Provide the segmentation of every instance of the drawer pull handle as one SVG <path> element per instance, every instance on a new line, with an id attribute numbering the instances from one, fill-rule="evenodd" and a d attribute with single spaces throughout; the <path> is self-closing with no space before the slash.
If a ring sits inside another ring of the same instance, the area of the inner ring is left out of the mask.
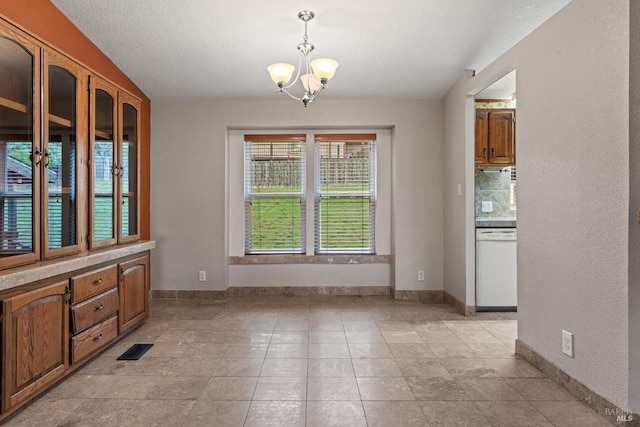
<path id="1" fill-rule="evenodd" d="M 94 280 L 92 281 L 92 285 L 97 285 L 101 283 L 102 283 L 103 279 L 101 277 L 100 279 Z"/>
<path id="2" fill-rule="evenodd" d="M 104 308 L 104 303 L 103 303 L 98 306 L 94 307 L 94 311 L 98 311 Z"/>
<path id="3" fill-rule="evenodd" d="M 100 334 L 99 335 L 93 338 L 93 340 L 94 342 L 100 340 L 103 336 L 104 335 Z"/>

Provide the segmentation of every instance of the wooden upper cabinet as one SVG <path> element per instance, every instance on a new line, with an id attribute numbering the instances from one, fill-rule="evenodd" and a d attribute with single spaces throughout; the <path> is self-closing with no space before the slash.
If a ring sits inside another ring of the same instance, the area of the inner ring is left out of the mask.
<path id="1" fill-rule="evenodd" d="M 139 240 L 140 234 L 140 132 L 141 100 L 99 77 L 77 62 L 28 34 L 0 19 L 0 270 L 84 252 L 90 249 L 102 248 Z"/>
<path id="2" fill-rule="evenodd" d="M 515 165 L 515 110 L 510 109 L 508 110 L 476 110 L 475 139 L 475 163 L 489 165 Z"/>
<path id="3" fill-rule="evenodd" d="M 0 269 L 35 262 L 40 258 L 40 235 L 39 222 L 40 166 L 42 162 L 42 147 L 40 143 L 40 47 L 27 37 L 8 28 L 0 26 Z"/>
<path id="4" fill-rule="evenodd" d="M 89 224 L 89 244 L 92 249 L 116 244 L 117 240 L 116 222 L 117 218 L 117 180 L 118 172 L 116 168 L 117 152 L 116 148 L 117 116 L 117 89 L 105 81 L 91 75 L 90 86 L 90 142 L 89 146 L 90 160 L 90 174 L 89 197 L 90 201 Z"/>
<path id="5" fill-rule="evenodd" d="M 140 100 L 124 92 L 117 89 L 101 79 L 91 76 L 91 109 L 90 156 L 91 160 L 90 187 L 90 248 L 96 248 L 139 240 L 139 166 Z"/>
<path id="6" fill-rule="evenodd" d="M 69 294 L 68 281 L 63 281 L 6 299 L 2 302 L 3 312 L 3 322 L 2 326 L 4 349 L 2 364 L 2 410 L 6 411 L 29 400 L 59 379 L 64 375 L 69 363 Z"/>
<path id="7" fill-rule="evenodd" d="M 515 163 L 515 114 L 513 110 L 510 111 L 497 111 L 489 113 L 489 163 L 510 165 Z"/>
<path id="8" fill-rule="evenodd" d="M 45 49 L 43 56 L 44 60 L 43 91 L 46 95 L 43 110 L 44 130 L 42 188 L 43 200 L 42 205 L 43 259 L 80 252 L 84 225 L 81 219 L 86 216 L 85 201 L 80 190 L 80 183 L 86 183 L 85 169 L 81 167 L 81 161 L 86 158 L 86 132 L 80 131 L 87 128 L 87 75 L 82 67 L 63 56 Z"/>

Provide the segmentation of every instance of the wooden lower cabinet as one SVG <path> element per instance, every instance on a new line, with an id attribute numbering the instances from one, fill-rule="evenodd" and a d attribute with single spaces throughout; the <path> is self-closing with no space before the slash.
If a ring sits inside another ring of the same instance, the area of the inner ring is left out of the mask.
<path id="1" fill-rule="evenodd" d="M 144 253 L 114 260 L 110 263 L 71 272 L 67 275 L 53 277 L 49 283 L 25 285 L 23 292 L 18 288 L 5 291 L 0 294 L 2 345 L 0 355 L 1 376 L 0 381 L 0 423 L 14 412 L 34 399 L 47 389 L 90 360 L 148 317 L 149 301 L 149 252 Z"/>
<path id="2" fill-rule="evenodd" d="M 69 364 L 69 290 L 68 279 L 61 282 L 49 285 L 8 298 L 2 302 L 3 321 L 2 406 L 3 412 L 26 402 L 64 376 Z"/>
<path id="3" fill-rule="evenodd" d="M 118 330 L 120 334 L 124 333 L 137 325 L 148 317 L 149 274 L 149 257 L 145 255 L 119 264 L 119 271 L 120 275 L 119 282 L 120 309 L 118 317 L 119 321 Z"/>

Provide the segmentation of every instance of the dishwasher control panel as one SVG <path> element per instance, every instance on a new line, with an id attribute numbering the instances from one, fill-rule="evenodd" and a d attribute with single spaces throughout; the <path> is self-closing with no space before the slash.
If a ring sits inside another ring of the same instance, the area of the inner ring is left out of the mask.
<path id="1" fill-rule="evenodd" d="M 489 240 L 493 241 L 498 240 L 517 240 L 517 234 L 516 229 L 476 229 L 476 240 Z"/>

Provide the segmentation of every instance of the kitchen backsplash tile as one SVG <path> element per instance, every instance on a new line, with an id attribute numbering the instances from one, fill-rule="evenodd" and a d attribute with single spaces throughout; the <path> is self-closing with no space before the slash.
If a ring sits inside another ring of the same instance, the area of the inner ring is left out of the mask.
<path id="1" fill-rule="evenodd" d="M 475 206 L 476 218 L 507 218 L 511 219 L 516 217 L 515 194 L 515 180 L 512 179 L 512 167 L 495 168 L 497 167 L 477 167 L 475 175 Z M 491 212 L 482 212 L 482 201 L 491 202 Z"/>

